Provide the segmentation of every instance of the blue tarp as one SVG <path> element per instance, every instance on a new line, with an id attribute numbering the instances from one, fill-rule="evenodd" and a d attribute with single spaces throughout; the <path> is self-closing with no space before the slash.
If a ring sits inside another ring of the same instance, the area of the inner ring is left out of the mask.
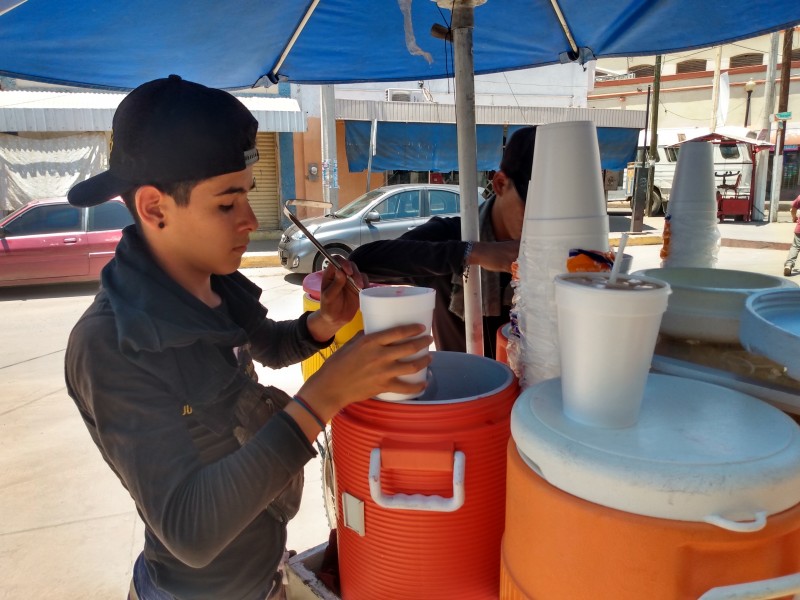
<path id="1" fill-rule="evenodd" d="M 372 169 L 376 171 L 402 170 L 450 172 L 458 170 L 457 133 L 455 124 L 377 122 L 376 153 L 372 161 Z M 597 129 L 602 169 L 621 170 L 634 159 L 639 129 L 601 127 Z M 366 121 L 345 121 L 345 141 L 349 172 L 360 172 L 368 169 L 371 123 Z M 503 125 L 476 125 L 477 147 L 477 168 L 482 171 L 497 170 L 502 152 Z M 507 136 L 511 136 L 521 125 L 509 126 Z"/>
<path id="2" fill-rule="evenodd" d="M 453 77 L 453 48 L 429 33 L 434 23 L 447 27 L 453 14 L 429 0 L 283 0 L 28 0 L 0 15 L 0 74 L 28 79 L 126 90 L 149 80 L 173 73 L 220 89 L 248 87 L 260 80 L 284 78 L 294 83 L 338 83 L 366 81 L 401 81 Z M 716 45 L 779 30 L 800 23 L 799 0 L 632 0 L 561 0 L 557 3 L 582 58 L 665 54 L 679 50 Z M 473 51 L 476 74 L 505 71 L 567 60 L 572 49 L 549 0 L 490 0 L 474 8 Z M 0 13 L 16 3 L 0 1 Z"/>

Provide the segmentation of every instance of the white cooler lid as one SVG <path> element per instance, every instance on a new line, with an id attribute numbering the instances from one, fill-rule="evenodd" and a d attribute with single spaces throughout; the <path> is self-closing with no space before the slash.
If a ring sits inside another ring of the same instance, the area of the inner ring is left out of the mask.
<path id="1" fill-rule="evenodd" d="M 561 378 L 547 380 L 526 389 L 516 401 L 511 414 L 511 433 L 522 458 L 550 484 L 584 500 L 630 513 L 665 519 L 709 522 L 734 531 L 750 531 L 762 528 L 766 518 L 800 503 L 800 427 L 783 412 L 762 401 L 742 393 L 705 382 L 659 374 L 649 374 L 638 424 L 621 430 L 598 428 L 574 422 L 562 413 Z"/>

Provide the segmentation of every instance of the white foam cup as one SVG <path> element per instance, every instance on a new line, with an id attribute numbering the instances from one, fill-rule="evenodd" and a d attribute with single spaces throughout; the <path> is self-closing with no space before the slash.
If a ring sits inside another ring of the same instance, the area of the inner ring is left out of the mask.
<path id="1" fill-rule="evenodd" d="M 609 273 L 569 273 L 559 275 L 554 279 L 557 314 L 559 353 L 560 357 L 563 409 L 566 416 L 585 425 L 609 428 L 630 427 L 637 422 L 661 321 L 671 291 L 668 283 L 650 277 L 619 275 L 615 284 L 609 284 Z"/>
<path id="2" fill-rule="evenodd" d="M 567 235 L 586 235 L 599 234 L 608 237 L 609 233 L 609 220 L 607 215 L 602 216 L 578 218 L 538 219 L 526 219 L 523 223 L 523 237 L 529 236 L 548 237 Z"/>
<path id="3" fill-rule="evenodd" d="M 435 301 L 435 290 L 427 287 L 393 286 L 382 286 L 363 289 L 360 293 L 360 308 L 362 315 L 365 334 L 379 332 L 396 326 L 412 324 L 422 324 L 427 328 L 419 337 L 430 335 Z M 392 392 L 385 392 L 376 396 L 377 400 L 400 401 L 414 399 L 423 393 L 404 394 Z M 415 383 L 425 381 L 427 377 L 427 369 L 423 369 L 415 373 L 398 377 L 403 381 Z M 426 347 L 408 358 L 412 360 L 428 354 L 430 350 Z"/>
<path id="4" fill-rule="evenodd" d="M 714 175 L 713 148 L 711 142 L 686 142 L 681 145 L 672 186 L 669 205 L 671 211 L 681 207 L 685 209 L 706 210 L 716 212 L 716 185 Z"/>
<path id="5" fill-rule="evenodd" d="M 536 130 L 536 148 L 533 159 L 531 179 L 528 190 L 525 218 L 542 219 L 606 217 L 607 209 L 603 188 L 602 173 L 596 126 L 592 121 L 571 121 L 541 125 Z"/>

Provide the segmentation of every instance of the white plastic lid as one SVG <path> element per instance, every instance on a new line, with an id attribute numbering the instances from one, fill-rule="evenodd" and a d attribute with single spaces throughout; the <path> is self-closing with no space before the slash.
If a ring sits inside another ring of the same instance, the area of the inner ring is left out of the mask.
<path id="1" fill-rule="evenodd" d="M 511 414 L 511 434 L 523 459 L 550 484 L 581 499 L 622 511 L 659 518 L 712 523 L 736 531 L 753 531 L 764 527 L 766 516 L 779 513 L 800 503 L 800 428 L 791 418 L 765 402 L 733 390 L 695 380 L 650 373 L 638 424 L 626 429 L 606 429 L 582 425 L 563 415 L 560 378 L 550 379 L 526 389 L 517 400 Z"/>

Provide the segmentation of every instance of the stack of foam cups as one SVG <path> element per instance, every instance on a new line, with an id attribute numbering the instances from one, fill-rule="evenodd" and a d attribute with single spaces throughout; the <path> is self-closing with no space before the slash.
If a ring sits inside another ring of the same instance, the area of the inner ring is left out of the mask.
<path id="1" fill-rule="evenodd" d="M 711 142 L 687 142 L 681 145 L 668 207 L 670 235 L 665 237 L 666 246 L 662 254 L 662 267 L 697 267 L 710 268 L 716 265 L 720 242 L 718 223 L 713 157 L 713 148 Z"/>
<path id="2" fill-rule="evenodd" d="M 518 262 L 519 268 L 518 304 L 514 306 L 520 330 L 519 365 L 512 365 L 523 387 L 560 375 L 557 320 L 554 286 L 554 276 L 565 272 L 569 251 L 574 248 L 607 252 L 609 231 L 596 127 L 591 121 L 575 121 L 543 125 L 538 128 Z"/>

